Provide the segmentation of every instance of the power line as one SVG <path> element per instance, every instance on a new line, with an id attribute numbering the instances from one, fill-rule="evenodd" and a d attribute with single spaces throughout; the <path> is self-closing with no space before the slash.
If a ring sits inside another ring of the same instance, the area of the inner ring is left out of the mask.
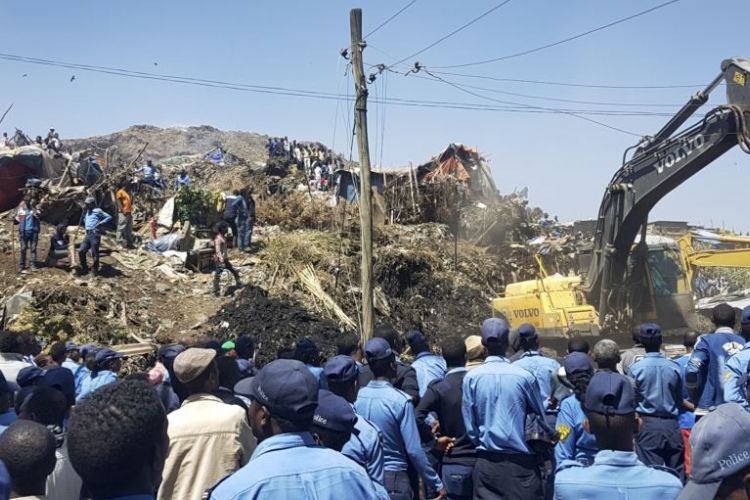
<path id="1" fill-rule="evenodd" d="M 642 135 L 619 128 L 587 117 L 580 114 L 557 109 L 512 102 L 499 100 L 465 89 L 460 85 L 448 81 L 438 76 L 430 75 L 438 80 L 455 88 L 461 91 L 479 98 L 503 104 L 508 104 L 543 110 L 553 110 L 557 112 L 565 114 L 599 125 L 603 127 L 629 135 L 638 137 L 642 137 Z"/>
<path id="2" fill-rule="evenodd" d="M 443 69 L 458 68 L 488 64 L 494 62 L 515 58 L 534 53 L 550 48 L 567 43 L 594 33 L 642 16 L 680 1 L 682 0 L 670 0 L 645 10 L 609 23 L 566 38 L 561 40 L 523 51 L 494 58 L 472 62 L 452 65 L 440 66 L 433 66 L 434 68 Z"/>
<path id="3" fill-rule="evenodd" d="M 498 9 L 509 3 L 512 0 L 504 0 L 490 9 L 453 31 L 443 36 L 422 49 L 394 63 L 389 65 L 389 67 L 393 67 L 421 54 L 472 25 Z"/>
<path id="4" fill-rule="evenodd" d="M 389 23 L 403 12 L 413 5 L 418 0 L 412 0 L 395 13 L 392 15 L 379 25 L 368 33 L 363 37 L 365 40 L 372 35 Z"/>

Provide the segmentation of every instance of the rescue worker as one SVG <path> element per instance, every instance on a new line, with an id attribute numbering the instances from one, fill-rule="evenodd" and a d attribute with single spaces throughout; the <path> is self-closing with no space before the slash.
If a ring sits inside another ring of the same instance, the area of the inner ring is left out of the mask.
<path id="1" fill-rule="evenodd" d="M 727 402 L 734 402 L 739 404 L 747 410 L 750 410 L 750 405 L 746 399 L 747 389 L 747 373 L 750 362 L 750 306 L 747 306 L 742 310 L 740 324 L 741 329 L 740 333 L 745 341 L 743 349 L 730 357 L 726 362 L 726 366 L 723 376 L 723 384 L 724 400 Z"/>
<path id="2" fill-rule="evenodd" d="M 695 415 L 696 421 L 720 405 L 725 402 L 722 380 L 724 373 L 726 360 L 741 350 L 745 342 L 743 338 L 734 333 L 733 328 L 736 321 L 736 314 L 734 309 L 725 302 L 714 307 L 712 314 L 712 319 L 716 328 L 714 332 L 700 336 L 685 370 L 685 378 L 691 400 L 695 402 Z"/>
<path id="3" fill-rule="evenodd" d="M 463 381 L 468 371 L 466 367 L 466 346 L 459 336 L 445 338 L 441 345 L 441 350 L 448 370 L 444 378 L 429 385 L 422 397 L 416 411 L 418 427 L 424 427 L 430 414 L 436 415 L 440 433 L 436 435 L 435 446 L 438 451 L 444 452 L 441 471 L 448 497 L 452 500 L 472 499 L 473 490 L 472 476 L 476 459 L 476 448 L 467 435 L 461 412 L 463 394 L 462 389 Z"/>
<path id="4" fill-rule="evenodd" d="M 178 175 L 175 180 L 175 190 L 178 191 L 183 187 L 187 187 L 192 185 L 192 181 L 190 177 L 185 169 L 181 169 Z"/>
<path id="5" fill-rule="evenodd" d="M 30 250 L 31 257 L 30 266 L 32 271 L 37 269 L 36 263 L 37 257 L 37 246 L 40 229 L 39 213 L 31 196 L 27 194 L 19 205 L 13 222 L 18 225 L 20 246 L 20 252 L 19 273 L 26 273 L 26 268 L 27 250 Z"/>
<path id="6" fill-rule="evenodd" d="M 739 499 L 747 500 L 750 496 L 750 439 L 750 414 L 739 405 L 734 403 L 728 403 L 722 405 L 695 424 L 691 439 L 691 447 L 694 451 L 692 458 L 692 477 L 680 495 L 678 500 Z"/>
<path id="7" fill-rule="evenodd" d="M 688 410 L 686 404 L 680 410 L 678 419 L 684 447 L 685 477 L 691 477 L 691 452 L 689 439 L 695 420 L 693 410 Z M 683 401 L 688 401 L 694 405 L 694 401 L 690 400 L 685 379 L 685 370 L 698 338 L 697 332 L 691 330 L 684 333 L 683 340 L 683 344 L 686 350 L 686 354 L 674 360 L 679 366 L 683 384 Z"/>
<path id="8" fill-rule="evenodd" d="M 595 436 L 598 450 L 592 465 L 586 466 L 574 461 L 566 461 L 559 465 L 555 480 L 555 499 L 560 500 L 607 500 L 618 499 L 659 500 L 675 500 L 683 487 L 681 481 L 671 473 L 654 466 L 647 466 L 640 462 L 634 450 L 634 435 L 639 431 L 640 419 L 636 412 L 636 396 L 631 380 L 617 372 L 597 372 L 592 378 L 587 388 L 584 406 L 586 413 L 584 428 Z"/>
<path id="9" fill-rule="evenodd" d="M 474 484 L 473 497 L 478 500 L 491 498 L 536 499 L 542 497 L 542 486 L 541 475 L 536 459 L 527 445 L 525 424 L 528 413 L 540 417 L 540 426 L 554 436 L 554 431 L 546 426 L 544 405 L 539 388 L 533 375 L 521 367 L 511 364 L 505 356 L 509 345 L 510 328 L 507 322 L 500 318 L 491 318 L 484 321 L 481 327 L 482 342 L 489 354 L 484 364 L 472 370 L 465 376 L 462 387 L 463 393 L 462 412 L 467 434 L 477 449 L 477 457 L 473 479 Z"/>
<path id="10" fill-rule="evenodd" d="M 156 188 L 160 187 L 158 183 L 157 176 L 157 170 L 152 161 L 154 160 L 148 159 L 146 165 L 137 170 L 143 174 L 142 183 L 148 184 Z"/>
<path id="11" fill-rule="evenodd" d="M 429 384 L 437 380 L 441 380 L 445 377 L 447 370 L 446 361 L 440 356 L 433 354 L 430 349 L 426 339 L 422 333 L 416 329 L 406 334 L 406 341 L 414 358 L 411 364 L 416 373 L 420 398 L 423 396 Z"/>
<path id="12" fill-rule="evenodd" d="M 384 475 L 384 464 L 383 435 L 379 428 L 365 417 L 359 415 L 355 424 L 356 432 L 343 447 L 341 452 L 365 468 L 372 479 L 383 485 L 385 484 Z M 324 372 L 329 390 L 333 393 L 344 398 L 356 412 L 354 405 L 359 388 L 358 383 L 358 368 L 356 362 L 350 355 L 338 355 L 328 360 L 324 368 Z"/>
<path id="13" fill-rule="evenodd" d="M 118 203 L 118 217 L 116 239 L 118 244 L 126 248 L 132 248 L 133 242 L 132 226 L 133 222 L 132 214 L 133 208 L 133 201 L 131 193 L 128 190 L 125 182 L 119 182 L 115 196 Z"/>
<path id="14" fill-rule="evenodd" d="M 249 412 L 251 427 L 259 443 L 248 463 L 214 487 L 207 497 L 214 500 L 237 500 L 247 498 L 316 498 L 320 500 L 339 500 L 349 498 L 386 500 L 387 496 L 380 486 L 369 478 L 365 470 L 351 460 L 334 451 L 317 445 L 310 431 L 318 403 L 319 383 L 302 362 L 294 360 L 276 360 L 265 366 L 253 380 L 252 404 Z"/>
<path id="15" fill-rule="evenodd" d="M 88 273 L 89 269 L 86 256 L 89 250 L 91 251 L 93 263 L 93 268 L 95 275 L 99 270 L 99 255 L 102 226 L 106 225 L 112 220 L 112 216 L 95 206 L 96 200 L 90 196 L 85 199 L 85 207 L 83 215 L 85 232 L 84 240 L 80 246 L 78 252 L 80 263 L 79 274 L 84 275 Z"/>
<path id="16" fill-rule="evenodd" d="M 411 399 L 407 394 L 393 387 L 391 380 L 395 379 L 397 374 L 395 354 L 385 339 L 376 337 L 366 343 L 365 352 L 369 366 L 375 378 L 359 391 L 355 404 L 356 412 L 374 423 L 381 431 L 384 437 L 385 475 L 385 488 L 392 500 L 412 500 L 413 492 L 407 472 L 407 460 L 412 463 L 426 484 L 439 493 L 437 498 L 444 498 L 446 493 L 442 482 L 435 470 L 430 464 L 421 446 Z"/>
<path id="17" fill-rule="evenodd" d="M 555 460 L 558 465 L 567 460 L 573 460 L 584 465 L 591 465 L 598 450 L 594 436 L 584 428 L 585 413 L 583 407 L 586 391 L 595 371 L 588 355 L 578 352 L 571 352 L 564 360 L 565 380 L 571 385 L 573 393 L 561 401 L 559 412 L 557 416 L 556 429 L 559 435 L 559 441 L 555 448 Z"/>
<path id="18" fill-rule="evenodd" d="M 634 380 L 638 399 L 637 412 L 642 422 L 641 430 L 636 434 L 636 451 L 640 460 L 647 465 L 657 465 L 669 467 L 677 473 L 681 480 L 684 480 L 684 447 L 678 421 L 679 411 L 684 406 L 688 409 L 692 409 L 692 404 L 683 401 L 683 390 L 682 377 L 679 366 L 660 352 L 662 341 L 662 334 L 660 326 L 654 323 L 644 323 L 639 328 L 639 341 L 644 347 L 646 354 L 642 359 L 632 364 L 628 375 Z"/>

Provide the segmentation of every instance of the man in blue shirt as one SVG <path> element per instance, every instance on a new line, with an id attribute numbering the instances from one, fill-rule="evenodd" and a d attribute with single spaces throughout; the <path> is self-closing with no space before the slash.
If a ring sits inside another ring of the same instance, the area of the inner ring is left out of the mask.
<path id="1" fill-rule="evenodd" d="M 636 436 L 636 449 L 639 459 L 647 465 L 657 465 L 669 467 L 677 473 L 680 479 L 684 479 L 684 448 L 678 422 L 679 410 L 684 406 L 691 410 L 692 406 L 689 402 L 683 402 L 683 393 L 682 377 L 679 366 L 660 352 L 662 341 L 661 327 L 653 323 L 645 323 L 640 326 L 639 342 L 644 346 L 645 354 L 642 359 L 632 364 L 628 374 L 635 382 L 638 399 L 637 412 L 643 423 L 640 431 Z"/>
<path id="2" fill-rule="evenodd" d="M 318 446 L 310 432 L 318 402 L 318 381 L 302 363 L 296 360 L 280 359 L 267 364 L 253 380 L 253 394 L 250 412 L 250 424 L 259 443 L 250 461 L 242 468 L 215 486 L 208 497 L 215 500 L 244 499 L 310 498 L 337 500 L 348 498 L 377 499 L 388 498 L 382 488 L 370 478 L 362 467 L 336 451 Z"/>
<path id="3" fill-rule="evenodd" d="M 691 432 L 695 422 L 694 411 L 694 405 L 689 396 L 685 380 L 685 370 L 698 338 L 697 332 L 691 330 L 684 333 L 683 340 L 683 344 L 686 350 L 686 354 L 675 360 L 680 369 L 683 385 L 683 401 L 689 402 L 693 405 L 693 409 L 689 410 L 689 405 L 684 405 L 680 410 L 678 421 L 683 442 L 684 450 L 685 476 L 690 478 L 691 472 L 691 453 L 689 440 Z"/>
<path id="4" fill-rule="evenodd" d="M 538 334 L 534 326 L 527 323 L 519 326 L 518 330 L 519 344 L 523 353 L 514 363 L 530 372 L 535 377 L 546 407 L 548 407 L 551 387 L 551 382 L 553 375 L 558 373 L 560 365 L 556 360 L 541 355 L 539 351 L 540 344 Z"/>
<path id="5" fill-rule="evenodd" d="M 118 373 L 121 367 L 122 355 L 108 348 L 103 348 L 96 351 L 94 362 L 89 373 L 81 380 L 80 385 L 77 389 L 76 400 L 78 403 L 99 388 L 117 381 L 118 377 Z"/>
<path id="6" fill-rule="evenodd" d="M 407 472 L 407 459 L 411 462 L 426 483 L 440 493 L 439 498 L 445 497 L 444 485 L 429 462 L 421 446 L 411 399 L 408 395 L 394 388 L 390 381 L 396 377 L 396 366 L 395 355 L 387 341 L 382 338 L 373 338 L 365 345 L 365 353 L 370 368 L 375 378 L 367 386 L 360 389 L 355 405 L 356 412 L 373 422 L 382 431 L 384 438 L 385 476 L 385 487 L 392 500 L 411 500 L 413 493 Z"/>
<path id="7" fill-rule="evenodd" d="M 66 440 L 70 462 L 80 476 L 88 493 L 94 498 L 142 500 L 155 500 L 154 493 L 159 486 L 168 446 L 167 419 L 164 409 L 152 387 L 142 380 L 125 380 L 102 388 L 77 405 L 70 420 Z"/>
<path id="8" fill-rule="evenodd" d="M 65 350 L 66 358 L 61 366 L 71 371 L 71 373 L 75 376 L 80 367 L 79 360 L 80 362 L 80 350 L 78 346 L 75 342 L 71 341 L 67 341 L 65 344 Z"/>
<path id="9" fill-rule="evenodd" d="M 560 500 L 601 500 L 624 499 L 653 500 L 675 500 L 680 493 L 683 484 L 671 473 L 641 464 L 634 450 L 634 435 L 638 432 L 640 420 L 636 413 L 636 398 L 632 382 L 622 374 L 606 371 L 595 373 L 588 386 L 584 405 L 587 417 L 584 423 L 585 429 L 595 435 L 598 449 L 593 465 L 585 466 L 575 461 L 566 461 L 559 465 L 555 481 L 555 499 Z"/>
<path id="10" fill-rule="evenodd" d="M 419 401 L 419 386 L 417 380 L 416 372 L 413 367 L 401 361 L 399 357 L 402 347 L 401 337 L 395 328 L 391 325 L 387 325 L 378 326 L 374 331 L 372 337 L 385 339 L 390 346 L 396 357 L 397 372 L 396 376 L 391 382 L 393 387 L 404 392 L 412 398 L 412 404 L 416 407 Z M 368 365 L 360 366 L 359 386 L 364 387 L 375 378 Z"/>
<path id="11" fill-rule="evenodd" d="M 679 500 L 697 500 L 718 499 L 745 500 L 750 498 L 750 434 L 750 413 L 734 402 L 722 405 L 695 424 L 691 438 L 693 453 L 693 473 L 690 480 L 680 495 Z"/>
<path id="12" fill-rule="evenodd" d="M 509 362 L 505 355 L 509 345 L 510 328 L 507 322 L 499 318 L 491 318 L 484 321 L 481 328 L 482 342 L 489 354 L 482 365 L 470 371 L 463 380 L 463 396 L 462 413 L 468 436 L 477 448 L 477 459 L 473 478 L 475 499 L 503 498 L 526 499 L 539 499 L 542 495 L 541 474 L 535 458 L 527 445 L 525 424 L 528 414 L 540 416 L 540 425 L 553 437 L 555 433 L 544 421 L 545 410 L 540 391 L 533 375 L 526 370 Z"/>
<path id="13" fill-rule="evenodd" d="M 26 268 L 26 264 L 27 250 L 30 249 L 31 257 L 30 265 L 32 270 L 36 270 L 37 250 L 38 237 L 40 230 L 39 212 L 36 209 L 34 201 L 30 195 L 26 195 L 18 207 L 15 217 L 15 223 L 18 224 L 20 247 L 20 255 L 19 272 L 25 272 Z"/>
<path id="14" fill-rule="evenodd" d="M 362 416 L 358 415 L 355 425 L 356 432 L 343 447 L 341 452 L 365 468 L 372 479 L 384 485 L 384 461 L 383 436 L 379 428 Z M 338 355 L 328 360 L 324 368 L 324 372 L 330 391 L 346 400 L 355 412 L 354 405 L 359 387 L 357 378 L 359 371 L 355 361 L 350 355 Z"/>
<path id="15" fill-rule="evenodd" d="M 572 352 L 564 359 L 565 381 L 572 389 L 572 395 L 565 397 L 561 402 L 556 422 L 556 429 L 559 435 L 559 441 L 555 448 L 555 460 L 558 465 L 567 460 L 574 460 L 585 465 L 591 464 L 598 450 L 594 436 L 584 429 L 585 413 L 583 407 L 586 391 L 594 372 L 590 358 L 587 354 L 579 352 Z"/>
<path id="16" fill-rule="evenodd" d="M 724 400 L 727 402 L 734 402 L 739 404 L 747 410 L 750 410 L 750 405 L 747 400 L 747 373 L 750 362 L 750 306 L 747 306 L 742 310 L 740 323 L 741 329 L 740 333 L 745 341 L 743 349 L 730 357 L 726 362 L 726 367 L 723 376 L 723 384 Z"/>
<path id="17" fill-rule="evenodd" d="M 414 330 L 406 333 L 406 341 L 414 358 L 411 365 L 416 372 L 420 398 L 423 396 L 429 384 L 436 380 L 441 380 L 445 377 L 447 370 L 446 363 L 443 357 L 433 354 L 430 349 L 426 339 L 420 331 Z"/>
<path id="18" fill-rule="evenodd" d="M 320 352 L 314 341 L 308 337 L 305 337 L 298 342 L 295 348 L 295 359 L 305 364 L 305 365 L 314 377 L 319 381 L 319 385 L 321 389 L 327 389 L 327 382 L 324 373 L 324 369 L 320 365 Z"/>
<path id="19" fill-rule="evenodd" d="M 716 329 L 714 333 L 701 335 L 686 367 L 685 378 L 690 396 L 696 407 L 695 413 L 696 421 L 720 405 L 724 403 L 724 393 L 722 381 L 724 375 L 726 359 L 740 351 L 745 343 L 743 339 L 734 333 L 733 329 L 736 319 L 736 312 L 729 304 L 723 303 L 714 307 L 712 314 Z"/>
<path id="20" fill-rule="evenodd" d="M 101 237 L 101 227 L 107 224 L 112 220 L 112 216 L 95 206 L 96 200 L 90 196 L 85 199 L 85 206 L 83 215 L 85 231 L 85 236 L 84 240 L 80 246 L 78 252 L 80 263 L 80 274 L 85 275 L 90 271 L 87 262 L 87 252 L 91 250 L 93 261 L 93 268 L 95 273 L 98 273 L 99 267 L 99 252 Z"/>
<path id="21" fill-rule="evenodd" d="M 175 190 L 178 191 L 183 187 L 191 186 L 192 181 L 186 170 L 182 169 L 175 180 Z"/>

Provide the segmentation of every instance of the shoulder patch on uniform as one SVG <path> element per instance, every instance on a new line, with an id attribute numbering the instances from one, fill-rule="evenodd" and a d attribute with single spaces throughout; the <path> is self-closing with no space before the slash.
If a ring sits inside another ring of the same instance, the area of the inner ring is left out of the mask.
<path id="1" fill-rule="evenodd" d="M 556 429 L 559 434 L 559 440 L 560 442 L 564 442 L 569 436 L 571 432 L 571 428 L 568 426 L 564 424 L 558 424 L 556 428 Z"/>
<path id="2" fill-rule="evenodd" d="M 647 465 L 647 467 L 664 472 L 666 472 L 670 474 L 679 479 L 680 479 L 680 477 L 678 473 L 674 470 L 668 467 L 659 465 Z"/>

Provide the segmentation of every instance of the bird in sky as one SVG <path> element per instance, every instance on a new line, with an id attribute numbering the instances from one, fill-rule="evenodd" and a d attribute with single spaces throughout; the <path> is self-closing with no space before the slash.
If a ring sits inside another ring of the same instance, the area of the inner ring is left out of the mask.
<path id="1" fill-rule="evenodd" d="M 73 74 L 70 79 L 70 82 L 73 82 L 76 78 L 75 74 L 74 76 Z"/>
<path id="2" fill-rule="evenodd" d="M 24 78 L 28 76 L 27 72 L 26 74 L 25 72 L 22 76 L 22 78 Z"/>

